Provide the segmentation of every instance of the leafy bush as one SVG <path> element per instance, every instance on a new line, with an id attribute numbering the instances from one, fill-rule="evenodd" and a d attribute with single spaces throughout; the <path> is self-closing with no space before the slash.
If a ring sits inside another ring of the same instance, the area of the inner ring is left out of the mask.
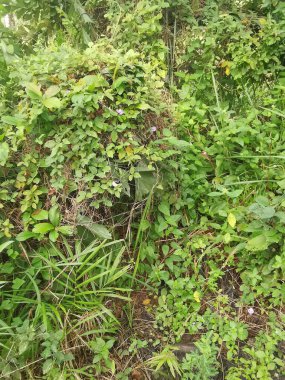
<path id="1" fill-rule="evenodd" d="M 191 353 L 186 355 L 182 363 L 183 377 L 181 378 L 185 379 L 205 380 L 213 378 L 218 374 L 218 365 L 216 357 L 218 352 L 217 347 L 211 345 L 211 336 L 209 337 L 202 337 L 200 341 L 196 342 L 195 345 L 197 349 Z"/>
<path id="2" fill-rule="evenodd" d="M 103 45 L 92 45 L 81 54 L 68 47 L 51 47 L 43 52 L 17 63 L 21 68 L 12 68 L 10 85 L 14 87 L 16 92 L 9 100 L 2 119 L 1 165 L 6 167 L 1 176 L 10 178 L 1 184 L 2 198 L 7 206 L 20 207 L 24 228 L 34 224 L 34 219 L 41 220 L 38 212 L 42 212 L 56 199 L 75 205 L 87 200 L 86 206 L 97 209 L 101 204 L 110 207 L 115 200 L 123 195 L 134 197 L 134 192 L 130 185 L 135 186 L 135 198 L 140 200 L 152 189 L 157 176 L 157 165 L 175 151 L 166 149 L 167 137 L 163 137 L 163 127 L 171 118 L 164 105 L 160 105 L 162 80 L 159 75 L 151 69 L 150 65 L 140 62 L 140 56 L 131 50 L 125 54 Z M 69 218 L 71 223 L 77 217 L 71 214 Z"/>

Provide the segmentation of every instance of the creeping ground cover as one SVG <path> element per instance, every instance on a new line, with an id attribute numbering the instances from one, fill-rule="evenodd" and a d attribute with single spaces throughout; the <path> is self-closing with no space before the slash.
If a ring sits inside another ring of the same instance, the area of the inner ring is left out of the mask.
<path id="1" fill-rule="evenodd" d="M 0 379 L 14 380 L 113 380 L 262 380 L 285 379 L 285 72 L 285 2 L 278 0 L 117 0 L 51 0 L 45 1 L 1 0 L 0 5 L 1 20 L 0 86 Z"/>

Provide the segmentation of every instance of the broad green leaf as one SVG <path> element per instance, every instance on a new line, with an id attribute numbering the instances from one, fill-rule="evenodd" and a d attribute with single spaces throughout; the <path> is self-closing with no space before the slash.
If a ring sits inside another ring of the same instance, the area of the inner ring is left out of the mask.
<path id="1" fill-rule="evenodd" d="M 44 95 L 45 98 L 50 98 L 55 96 L 60 90 L 61 89 L 57 86 L 53 85 L 54 86 L 50 86 L 46 91 Z"/>
<path id="2" fill-rule="evenodd" d="M 231 240 L 231 235 L 228 233 L 226 233 L 223 238 L 225 244 L 228 244 Z"/>
<path id="3" fill-rule="evenodd" d="M 32 213 L 33 220 L 34 219 L 38 221 L 45 220 L 49 219 L 48 218 L 48 211 L 44 210 L 37 210 Z"/>
<path id="4" fill-rule="evenodd" d="M 149 221 L 147 220 L 142 220 L 140 223 L 140 229 L 143 231 L 147 230 L 151 225 Z"/>
<path id="5" fill-rule="evenodd" d="M 0 253 L 1 253 L 9 246 L 14 242 L 12 241 L 8 241 L 3 243 L 0 245 Z"/>
<path id="6" fill-rule="evenodd" d="M 13 281 L 12 289 L 16 290 L 20 289 L 20 287 L 26 282 L 21 278 L 15 278 Z"/>
<path id="7" fill-rule="evenodd" d="M 275 210 L 274 207 L 268 206 L 264 206 L 257 203 L 254 203 L 248 208 L 249 212 L 250 212 L 257 216 L 258 218 L 263 219 L 268 219 L 272 218 L 275 214 Z"/>
<path id="8" fill-rule="evenodd" d="M 236 218 L 234 214 L 233 213 L 229 213 L 227 219 L 228 222 L 231 227 L 234 228 L 236 224 Z"/>
<path id="9" fill-rule="evenodd" d="M 43 99 L 43 105 L 49 109 L 51 109 L 56 108 L 56 109 L 61 107 L 61 103 L 60 99 L 59 99 L 56 97 L 49 97 L 51 98 L 47 98 Z"/>
<path id="10" fill-rule="evenodd" d="M 120 77 L 115 80 L 112 85 L 113 88 L 117 88 L 121 86 L 123 83 L 128 82 L 128 78 L 124 76 L 125 77 Z"/>
<path id="11" fill-rule="evenodd" d="M 13 125 L 17 125 L 23 122 L 23 118 L 18 116 L 2 116 L 2 122 L 6 123 L 4 124 Z"/>
<path id="12" fill-rule="evenodd" d="M 167 216 L 166 214 L 165 219 L 167 222 L 169 224 L 173 226 L 177 226 L 177 222 L 181 219 L 181 215 L 175 215 Z"/>
<path id="13" fill-rule="evenodd" d="M 113 130 L 111 133 L 111 136 L 112 142 L 116 142 L 118 138 L 118 134 L 117 131 Z"/>
<path id="14" fill-rule="evenodd" d="M 275 216 L 278 217 L 281 223 L 285 223 L 285 212 L 280 211 L 276 213 Z"/>
<path id="15" fill-rule="evenodd" d="M 25 241 L 31 238 L 39 236 L 37 235 L 39 234 L 32 232 L 28 231 L 24 231 L 20 233 L 19 233 L 16 238 L 16 240 L 20 242 Z"/>
<path id="16" fill-rule="evenodd" d="M 21 355 L 25 352 L 26 352 L 29 346 L 29 341 L 27 340 L 25 341 L 21 341 L 21 343 L 18 350 L 18 354 Z"/>
<path id="17" fill-rule="evenodd" d="M 152 107 L 148 104 L 144 102 L 144 103 L 139 104 L 137 107 L 138 109 L 143 110 L 147 110 L 151 108 Z"/>
<path id="18" fill-rule="evenodd" d="M 170 130 L 171 129 L 165 128 L 163 130 L 163 135 L 166 137 L 171 137 L 172 135 L 172 131 Z"/>
<path id="19" fill-rule="evenodd" d="M 222 196 L 225 195 L 221 192 L 211 192 L 207 194 L 209 195 L 207 196 L 214 197 Z"/>
<path id="20" fill-rule="evenodd" d="M 227 192 L 227 194 L 230 198 L 234 198 L 233 199 L 238 197 L 243 191 L 243 189 L 240 189 L 236 190 Z"/>
<path id="21" fill-rule="evenodd" d="M 244 327 L 240 327 L 238 330 L 238 339 L 243 340 L 247 339 L 248 335 L 248 330 Z"/>
<path id="22" fill-rule="evenodd" d="M 181 149 L 185 149 L 190 147 L 192 145 L 188 141 L 182 140 L 177 139 L 177 138 L 173 136 L 166 139 L 169 144 L 177 148 Z"/>
<path id="23" fill-rule="evenodd" d="M 49 234 L 49 238 L 52 242 L 56 242 L 57 238 L 58 240 L 59 235 L 57 231 L 56 230 L 52 230 Z"/>
<path id="24" fill-rule="evenodd" d="M 77 220 L 78 225 L 84 227 L 88 230 L 93 234 L 103 239 L 112 239 L 112 235 L 111 234 L 105 226 L 100 224 L 94 223 L 89 217 L 83 216 L 80 215 Z"/>
<path id="25" fill-rule="evenodd" d="M 163 213 L 165 215 L 170 216 L 170 207 L 168 203 L 164 201 L 164 202 L 161 203 L 158 207 L 159 211 Z"/>
<path id="26" fill-rule="evenodd" d="M 2 142 L 1 144 L 0 142 L 0 166 L 4 166 L 6 163 L 9 156 L 9 146 L 6 142 Z"/>
<path id="27" fill-rule="evenodd" d="M 282 180 L 277 182 L 277 183 L 281 189 L 285 189 L 285 179 Z"/>
<path id="28" fill-rule="evenodd" d="M 33 83 L 26 83 L 26 88 L 27 94 L 28 94 L 30 98 L 34 99 L 38 99 L 42 98 L 42 94 L 41 91 L 40 86 L 37 85 Z"/>
<path id="29" fill-rule="evenodd" d="M 264 250 L 268 247 L 268 243 L 265 235 L 259 235 L 251 239 L 247 242 L 246 249 L 250 251 L 257 251 Z"/>
<path id="30" fill-rule="evenodd" d="M 156 178 L 153 172 L 141 171 L 140 172 L 140 178 L 136 178 L 135 181 L 136 187 L 136 191 L 135 196 L 136 194 L 136 200 L 140 201 L 141 200 L 146 196 L 150 194 L 156 183 Z"/>
<path id="31" fill-rule="evenodd" d="M 44 375 L 48 373 L 54 366 L 54 363 L 52 359 L 48 359 L 43 363 L 42 370 Z"/>
<path id="32" fill-rule="evenodd" d="M 48 223 L 38 223 L 40 224 L 36 224 L 33 229 L 32 232 L 39 234 L 44 234 L 54 229 L 54 226 L 52 224 Z"/>
<path id="33" fill-rule="evenodd" d="M 169 252 L 169 248 L 170 249 L 168 245 L 164 244 L 163 246 L 162 244 L 162 251 L 165 257 Z"/>
<path id="34" fill-rule="evenodd" d="M 88 90 L 92 92 L 95 88 L 104 87 L 108 86 L 108 83 L 102 75 L 98 74 L 96 75 L 88 75 L 81 79 L 80 78 L 79 84 L 83 83 L 84 84 L 88 86 Z"/>
<path id="35" fill-rule="evenodd" d="M 54 226 L 58 226 L 60 223 L 61 218 L 60 211 L 58 205 L 55 205 L 51 207 L 48 213 L 48 216 L 50 221 L 53 225 Z"/>
<path id="36" fill-rule="evenodd" d="M 57 228 L 57 231 L 63 234 L 64 235 L 71 236 L 73 234 L 74 230 L 75 229 L 71 226 L 61 226 Z"/>

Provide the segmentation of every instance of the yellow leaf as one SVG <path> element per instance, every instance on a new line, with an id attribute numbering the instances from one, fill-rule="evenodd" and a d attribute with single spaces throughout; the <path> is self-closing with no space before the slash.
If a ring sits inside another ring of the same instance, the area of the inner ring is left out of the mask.
<path id="1" fill-rule="evenodd" d="M 126 152 L 128 156 L 131 156 L 133 154 L 133 150 L 131 146 L 127 146 L 125 149 Z"/>
<path id="2" fill-rule="evenodd" d="M 260 18 L 259 21 L 259 22 L 261 25 L 265 25 L 267 22 L 268 21 L 264 18 Z"/>
<path id="3" fill-rule="evenodd" d="M 148 305 L 150 304 L 151 300 L 148 298 L 143 300 L 143 305 L 147 306 Z"/>
<path id="4" fill-rule="evenodd" d="M 225 73 L 228 77 L 230 74 L 230 68 L 228 65 L 225 70 Z"/>
<path id="5" fill-rule="evenodd" d="M 8 238 L 12 237 L 11 236 L 11 234 L 8 228 L 5 228 L 4 231 L 4 235 Z"/>
<path id="6" fill-rule="evenodd" d="M 198 291 L 195 291 L 193 295 L 194 298 L 196 302 L 200 303 L 201 302 L 200 297 L 200 295 Z"/>
<path id="7" fill-rule="evenodd" d="M 18 189 L 23 189 L 25 187 L 25 183 L 24 182 L 16 181 L 15 187 Z"/>
<path id="8" fill-rule="evenodd" d="M 230 213 L 229 212 L 227 219 L 229 225 L 233 228 L 235 227 L 236 223 L 236 218 L 234 214 Z"/>
<path id="9" fill-rule="evenodd" d="M 220 66 L 223 68 L 229 66 L 229 64 L 230 62 L 226 60 L 222 60 L 224 61 L 221 61 Z"/>

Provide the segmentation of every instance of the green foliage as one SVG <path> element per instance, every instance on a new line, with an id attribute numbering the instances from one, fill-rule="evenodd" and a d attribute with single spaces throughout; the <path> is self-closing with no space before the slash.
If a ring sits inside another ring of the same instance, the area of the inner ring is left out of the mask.
<path id="1" fill-rule="evenodd" d="M 95 36 L 91 27 L 93 21 L 84 6 L 91 2 L 78 0 L 65 1 L 61 0 L 40 0 L 35 3 L 31 0 L 16 0 L 12 1 L 2 1 L 3 5 L 0 9 L 2 14 L 10 16 L 12 27 L 17 35 L 22 39 L 22 43 L 31 47 L 37 38 L 46 40 L 53 37 L 56 32 L 58 40 L 62 42 L 67 37 L 72 38 L 81 44 L 88 44 L 91 40 L 91 36 Z"/>
<path id="2" fill-rule="evenodd" d="M 1 256 L 0 307 L 0 377 L 11 379 L 33 378 L 46 379 L 140 379 L 144 377 L 170 379 L 282 379 L 284 375 L 284 279 L 285 267 L 284 244 L 285 173 L 284 166 L 284 56 L 285 4 L 277 0 L 250 1 L 148 0 L 127 1 L 75 0 L 26 1 L 14 0 L 0 3 L 0 13 L 10 25 L 1 27 L 0 82 L 0 252 Z"/>
<path id="3" fill-rule="evenodd" d="M 254 345 L 245 346 L 242 351 L 242 357 L 235 360 L 238 364 L 230 368 L 229 372 L 226 378 L 228 380 L 233 380 L 238 379 L 243 376 L 247 379 L 272 379 L 272 375 L 284 375 L 285 371 L 283 358 L 283 354 L 279 350 L 278 343 L 284 339 L 284 332 L 282 327 L 278 326 L 275 321 L 274 326 L 274 331 L 272 330 L 266 334 L 263 333 L 258 335 L 255 340 Z"/>
<path id="4" fill-rule="evenodd" d="M 188 354 L 186 354 L 181 366 L 183 373 L 182 379 L 187 380 L 193 379 L 196 380 L 207 380 L 215 377 L 218 373 L 218 368 L 219 366 L 216 358 L 218 351 L 217 347 L 211 344 L 211 336 L 204 336 L 197 342 L 195 342 L 196 349 L 192 352 Z"/>
<path id="5" fill-rule="evenodd" d="M 17 95 L 10 99 L 11 106 L 6 109 L 6 115 L 2 117 L 2 143 L 1 163 L 6 165 L 11 174 L 9 181 L 2 183 L 3 191 L 12 185 L 15 190 L 14 195 L 20 200 L 25 226 L 29 226 L 32 209 L 39 210 L 48 198 L 43 194 L 62 191 L 62 198 L 75 197 L 77 204 L 87 199 L 90 206 L 97 208 L 102 204 L 109 207 L 113 200 L 123 195 L 131 196 L 130 182 L 135 180 L 138 199 L 143 198 L 153 185 L 147 178 L 155 178 L 156 164 L 175 152 L 175 148 L 169 151 L 161 150 L 161 145 L 168 143 L 160 132 L 161 125 L 169 118 L 161 116 L 166 108 L 158 104 L 161 94 L 160 88 L 162 84 L 160 76 L 151 71 L 149 64 L 143 64 L 138 54 L 131 50 L 124 54 L 103 45 L 93 45 L 81 54 L 70 48 L 51 48 L 20 63 L 21 69 L 11 70 L 12 83 L 18 90 Z M 153 140 L 152 126 L 156 129 L 155 135 L 163 137 L 159 140 Z M 138 134 L 137 127 L 145 125 Z M 38 187 L 44 181 L 48 186 Z M 19 133 L 13 133 L 16 127 Z"/>
<path id="6" fill-rule="evenodd" d="M 170 347 L 166 346 L 159 354 L 157 354 L 150 359 L 149 359 L 148 363 L 151 367 L 155 367 L 156 372 L 157 371 L 164 366 L 168 367 L 170 371 L 172 376 L 175 377 L 177 373 L 179 375 L 181 371 L 176 357 L 173 351 L 174 347 Z"/>
<path id="7" fill-rule="evenodd" d="M 18 367 L 22 367 L 27 359 L 34 360 L 40 353 L 44 361 L 42 369 L 44 375 L 56 368 L 60 368 L 66 361 L 70 361 L 75 357 L 71 349 L 63 353 L 59 346 L 74 335 L 91 338 L 105 331 L 112 332 L 116 331 L 118 322 L 112 312 L 104 304 L 105 297 L 127 299 L 123 294 L 129 289 L 116 287 L 117 281 L 126 274 L 128 267 L 121 267 L 121 261 L 124 248 L 120 248 L 121 244 L 114 241 L 110 243 L 94 241 L 91 245 L 83 248 L 80 242 L 76 243 L 75 250 L 66 242 L 62 251 L 52 244 L 42 247 L 31 256 L 27 257 L 22 257 L 11 248 L 9 252 L 10 261 L 2 265 L 1 271 L 3 280 L 1 294 L 1 323 L 3 330 L 1 337 L 2 357 L 7 359 L 2 369 L 3 376 L 9 373 L 18 373 Z M 99 327 L 103 320 L 105 328 Z M 100 373 L 99 369 L 95 366 L 94 371 Z M 107 356 L 102 353 L 103 357 L 107 360 Z M 9 346 L 13 346 L 13 350 L 9 350 Z M 107 368 L 111 368 L 106 361 Z"/>
<path id="8" fill-rule="evenodd" d="M 96 340 L 89 342 L 89 344 L 91 348 L 94 353 L 93 363 L 100 367 L 96 369 L 99 374 L 100 372 L 105 370 L 104 366 L 106 366 L 106 370 L 111 369 L 112 373 L 116 372 L 115 371 L 115 362 L 110 360 L 109 356 L 111 352 L 109 352 L 112 347 L 114 343 L 114 340 L 109 340 L 106 342 L 101 338 L 97 338 Z M 101 361 L 103 361 L 103 367 L 101 370 Z"/>
<path id="9" fill-rule="evenodd" d="M 176 280 L 170 280 L 166 281 L 167 289 L 163 290 L 162 291 L 158 301 L 157 320 L 158 325 L 163 329 L 167 328 L 172 332 L 179 334 L 179 336 L 188 328 L 188 324 L 191 324 L 192 318 L 200 308 L 200 293 L 197 289 L 197 284 L 193 278 L 184 277 L 186 278 L 180 278 Z"/>

